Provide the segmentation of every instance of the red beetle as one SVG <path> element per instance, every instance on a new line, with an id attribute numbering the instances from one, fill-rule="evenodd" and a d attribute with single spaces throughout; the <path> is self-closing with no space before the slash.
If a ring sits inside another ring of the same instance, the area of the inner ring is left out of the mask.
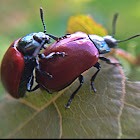
<path id="1" fill-rule="evenodd" d="M 66 54 L 68 56 L 62 57 L 56 57 L 49 60 L 41 59 L 39 62 L 40 70 L 48 73 L 50 74 L 54 77 L 50 79 L 49 78 L 45 76 L 37 70 L 36 71 L 36 80 L 38 84 L 49 92 L 54 91 L 59 91 L 63 89 L 69 85 L 77 78 L 79 78 L 80 84 L 79 86 L 71 96 L 68 102 L 65 107 L 67 108 L 70 107 L 70 104 L 75 95 L 82 85 L 83 81 L 83 77 L 81 74 L 93 66 L 97 68 L 98 69 L 96 73 L 92 76 L 91 80 L 91 84 L 92 90 L 96 91 L 94 87 L 94 83 L 93 83 L 97 75 L 101 68 L 100 64 L 98 63 L 98 59 L 105 61 L 110 64 L 117 64 L 115 63 L 111 63 L 109 59 L 104 57 L 101 57 L 100 54 L 104 54 L 109 52 L 112 50 L 109 48 L 115 48 L 119 42 L 125 41 L 140 35 L 138 35 L 134 36 L 125 40 L 121 40 L 121 41 L 114 39 L 114 35 L 111 36 L 109 35 L 102 37 L 101 37 L 97 35 L 88 35 L 85 33 L 81 32 L 77 32 L 70 35 L 70 34 L 63 37 L 62 39 L 55 42 L 45 49 L 44 54 L 46 56 L 53 52 L 62 52 Z M 115 35 L 115 25 L 117 17 L 117 13 L 114 17 L 113 24 L 113 31 Z"/>
<path id="2" fill-rule="evenodd" d="M 99 53 L 97 49 L 94 45 L 90 40 L 87 34 L 81 32 L 77 32 L 73 34 L 72 34 L 68 37 L 59 41 L 60 42 L 55 42 L 51 45 L 45 50 L 44 55 L 46 56 L 53 52 L 64 52 L 68 55 L 65 58 L 65 59 L 62 57 L 57 58 L 53 58 L 47 61 L 42 59 L 42 60 L 39 61 L 39 63 L 41 71 L 47 72 L 51 74 L 53 77 L 54 78 L 50 79 L 46 77 L 37 71 L 36 70 L 37 79 L 37 83 L 38 83 L 47 89 L 48 89 L 51 91 L 58 91 L 64 88 L 74 81 L 80 74 L 96 64 L 99 58 Z M 82 83 L 82 76 L 80 76 L 81 81 Z M 84 61 L 82 61 L 83 59 L 84 57 Z M 88 64 L 87 62 L 88 60 Z"/>
<path id="3" fill-rule="evenodd" d="M 23 37 L 18 39 L 13 43 L 11 45 L 6 52 L 3 58 L 1 65 L 1 80 L 5 88 L 13 97 L 18 98 L 22 97 L 24 96 L 26 91 L 28 91 L 30 92 L 35 90 L 39 87 L 37 86 L 33 89 L 32 90 L 34 76 L 33 73 L 34 68 L 38 69 L 38 71 L 39 71 L 46 76 L 48 76 L 48 78 L 52 78 L 52 76 L 45 72 L 41 72 L 39 68 L 37 55 L 38 56 L 40 57 L 41 54 L 39 54 L 41 49 L 44 48 L 46 43 L 50 43 L 50 37 L 53 38 L 54 38 L 54 36 L 49 34 L 46 34 L 46 28 L 43 19 L 43 11 L 40 7 L 41 19 L 44 26 L 44 32 L 32 33 L 29 34 Z M 56 55 L 62 55 L 59 53 L 52 53 L 45 57 L 45 59 L 47 59 L 51 58 Z"/>

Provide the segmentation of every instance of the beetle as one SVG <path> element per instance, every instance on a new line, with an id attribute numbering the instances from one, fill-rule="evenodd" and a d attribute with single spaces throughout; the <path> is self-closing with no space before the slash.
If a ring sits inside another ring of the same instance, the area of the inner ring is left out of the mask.
<path id="1" fill-rule="evenodd" d="M 80 83 L 80 84 L 76 90 L 72 93 L 69 100 L 65 107 L 69 108 L 72 100 L 78 91 L 81 87 L 83 83 L 83 77 L 81 74 L 93 66 L 93 67 L 97 68 L 97 70 L 95 74 L 91 77 L 91 89 L 95 92 L 97 91 L 94 87 L 94 81 L 101 68 L 101 66 L 98 61 L 98 59 L 100 59 L 110 64 L 116 65 L 118 63 L 112 63 L 108 58 L 100 56 L 103 54 L 109 53 L 111 50 L 111 48 L 115 48 L 117 47 L 117 43 L 121 42 L 126 41 L 135 37 L 140 36 L 140 34 L 136 35 L 124 40 L 117 40 L 114 38 L 115 32 L 115 27 L 116 21 L 118 14 L 115 14 L 113 21 L 113 35 L 109 35 L 102 37 L 95 35 L 92 34 L 88 35 L 85 33 L 79 31 L 75 33 L 71 34 L 67 34 L 60 39 L 61 38 L 55 38 L 56 42 L 52 44 L 43 52 L 44 56 L 46 56 L 50 53 L 55 52 L 66 52 L 64 53 L 68 55 L 67 56 L 63 58 L 61 57 L 53 58 L 49 60 L 41 59 L 39 60 L 39 64 L 41 71 L 49 73 L 53 76 L 52 80 L 45 76 L 37 70 L 36 71 L 36 80 L 38 84 L 39 84 L 41 88 L 46 90 L 50 93 L 54 91 L 59 91 L 65 88 L 71 84 L 74 80 L 78 78 Z"/>
<path id="2" fill-rule="evenodd" d="M 34 81 L 34 77 L 33 72 L 35 68 L 38 69 L 41 73 L 49 78 L 52 78 L 52 75 L 48 74 L 50 73 L 40 71 L 38 61 L 38 57 L 40 57 L 40 50 L 46 47 L 45 44 L 49 44 L 50 42 L 50 38 L 54 38 L 54 36 L 46 33 L 46 27 L 43 18 L 43 10 L 40 6 L 40 12 L 41 18 L 44 28 L 44 32 L 37 32 L 31 33 L 23 37 L 18 39 L 12 43 L 6 52 L 2 60 L 1 67 L 1 80 L 3 85 L 10 95 L 11 95 L 15 98 L 17 98 L 24 97 L 27 90 L 28 91 L 30 92 L 35 90 L 39 87 L 35 86 L 36 87 L 32 88 Z M 52 53 L 45 57 L 46 60 L 51 58 L 54 56 L 61 56 L 61 54 L 59 53 L 52 52 Z"/>

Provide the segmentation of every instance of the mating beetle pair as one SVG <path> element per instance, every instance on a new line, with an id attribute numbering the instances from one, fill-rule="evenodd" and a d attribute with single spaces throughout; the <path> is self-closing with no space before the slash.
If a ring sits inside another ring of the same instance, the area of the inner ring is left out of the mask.
<path id="1" fill-rule="evenodd" d="M 58 91 L 63 89 L 69 85 L 77 78 L 79 78 L 80 84 L 75 91 L 71 96 L 67 104 L 66 103 L 66 108 L 68 108 L 71 102 L 75 95 L 83 84 L 83 77 L 81 74 L 93 66 L 97 68 L 97 72 L 92 76 L 91 81 L 91 87 L 96 93 L 96 89 L 94 87 L 94 81 L 97 75 L 101 68 L 100 64 L 98 62 L 98 58 L 111 64 L 115 64 L 116 63 L 111 63 L 109 59 L 104 57 L 101 57 L 100 54 L 104 54 L 109 52 L 112 50 L 109 48 L 115 48 L 119 42 L 125 41 L 135 37 L 139 36 L 139 34 L 137 35 L 121 41 L 114 39 L 116 19 L 117 19 L 117 13 L 114 17 L 113 24 L 113 36 L 108 35 L 104 37 L 101 37 L 97 35 L 88 35 L 82 32 L 77 32 L 72 34 L 68 34 L 60 38 L 54 36 L 46 33 L 45 25 L 43 19 L 43 13 L 41 8 L 41 16 L 42 22 L 44 26 L 44 32 L 34 33 L 29 34 L 24 37 L 17 40 L 10 46 L 3 58 L 1 68 L 1 79 L 4 86 L 11 95 L 16 98 L 24 97 L 26 91 L 30 92 L 35 90 L 41 87 L 51 93 L 51 91 Z M 34 68 L 36 71 L 36 80 L 38 84 L 32 89 L 34 77 L 33 72 Z M 50 38 L 51 38 L 57 41 L 45 48 L 45 44 L 50 44 Z M 43 48 L 45 49 L 43 53 L 44 54 L 40 54 L 40 50 Z"/>

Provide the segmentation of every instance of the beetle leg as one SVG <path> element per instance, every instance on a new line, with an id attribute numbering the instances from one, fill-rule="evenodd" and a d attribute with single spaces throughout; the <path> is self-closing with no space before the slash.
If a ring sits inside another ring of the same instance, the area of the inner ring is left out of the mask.
<path id="1" fill-rule="evenodd" d="M 96 91 L 96 89 L 94 87 L 94 81 L 97 75 L 101 68 L 101 66 L 98 62 L 93 66 L 96 67 L 98 69 L 96 73 L 92 76 L 91 81 L 91 88 L 95 93 Z"/>
<path id="2" fill-rule="evenodd" d="M 34 78 L 33 73 L 28 83 L 27 84 L 27 91 L 30 92 L 34 91 L 41 87 L 42 86 L 49 94 L 53 94 L 51 92 L 42 85 L 40 87 L 40 84 L 38 84 L 32 89 L 33 84 L 34 82 Z M 48 74 L 50 73 L 42 72 L 37 66 L 36 68 L 37 70 L 46 76 L 49 76 L 49 78 L 52 78 L 52 75 Z"/>
<path id="3" fill-rule="evenodd" d="M 80 84 L 78 88 L 74 91 L 75 92 L 71 94 L 73 95 L 71 95 L 69 100 L 68 101 L 68 102 L 65 106 L 65 108 L 70 108 L 70 104 L 72 101 L 72 100 L 78 91 L 81 87 L 83 83 L 84 82 L 83 77 L 82 75 L 79 75 L 79 80 Z"/>
<path id="4" fill-rule="evenodd" d="M 50 79 L 54 77 L 53 76 L 46 72 L 43 72 L 42 69 L 41 71 L 39 66 L 40 65 L 36 66 L 36 70 L 38 70 L 38 72 L 39 72 L 45 76 L 49 77 Z"/>
<path id="5" fill-rule="evenodd" d="M 41 85 L 45 91 L 46 90 L 49 94 L 51 94 L 53 93 L 49 91 L 45 86 Z"/>
<path id="6" fill-rule="evenodd" d="M 67 38 L 68 35 L 70 35 L 70 33 L 68 33 L 65 35 L 61 37 L 57 37 L 53 35 L 45 33 L 47 34 L 45 35 L 47 35 L 58 42 L 59 41 L 62 39 Z"/>
<path id="7" fill-rule="evenodd" d="M 27 84 L 27 91 L 30 91 L 33 85 L 33 82 L 34 78 L 33 73 Z"/>
<path id="8" fill-rule="evenodd" d="M 30 92 L 34 91 L 41 87 L 42 86 L 44 90 L 45 89 L 49 94 L 52 94 L 48 89 L 47 90 L 45 86 L 38 84 L 32 89 L 33 84 L 34 80 L 34 76 L 32 75 L 28 83 L 27 84 L 27 91 Z M 46 73 L 39 70 L 39 72 L 43 73 L 46 77 Z M 50 76 L 52 75 L 49 75 L 47 72 L 47 76 Z M 51 77 L 51 78 L 52 78 L 53 77 Z"/>
<path id="9" fill-rule="evenodd" d="M 67 38 L 68 35 L 70 35 L 70 33 L 68 33 L 65 35 L 61 37 L 57 37 L 53 35 L 45 33 L 47 34 L 45 35 L 47 35 L 53 39 L 57 41 L 60 41 L 62 39 Z"/>
<path id="10" fill-rule="evenodd" d="M 36 90 L 41 87 L 40 86 L 39 84 L 38 84 L 32 89 L 27 89 L 28 92 L 31 92 Z"/>
<path id="11" fill-rule="evenodd" d="M 49 59 L 54 57 L 55 56 L 59 56 L 63 57 L 67 55 L 67 53 L 63 52 L 54 52 L 50 53 L 50 54 L 46 56 L 43 54 L 39 54 L 39 58 L 42 59 Z"/>
<path id="12" fill-rule="evenodd" d="M 104 61 L 109 64 L 116 65 L 117 64 L 122 65 L 119 63 L 113 63 L 110 61 L 111 60 L 105 57 L 100 57 L 98 58 Z"/>
<path id="13" fill-rule="evenodd" d="M 64 39 L 68 37 L 68 36 L 72 34 L 68 33 L 66 34 L 61 37 L 60 36 L 58 41 L 62 39 Z"/>
<path id="14" fill-rule="evenodd" d="M 33 84 L 34 82 L 34 78 L 33 73 L 28 83 L 27 84 L 27 91 L 30 92 L 37 90 L 40 86 L 39 84 L 37 85 L 32 89 Z"/>
<path id="15" fill-rule="evenodd" d="M 32 84 L 33 86 L 32 82 L 30 86 L 29 84 L 31 83 L 28 83 L 27 87 L 27 91 L 30 92 L 35 91 L 36 90 L 42 86 L 44 90 L 45 89 L 49 94 L 53 94 L 51 92 L 42 85 L 40 87 L 40 84 L 37 84 L 32 90 Z"/>

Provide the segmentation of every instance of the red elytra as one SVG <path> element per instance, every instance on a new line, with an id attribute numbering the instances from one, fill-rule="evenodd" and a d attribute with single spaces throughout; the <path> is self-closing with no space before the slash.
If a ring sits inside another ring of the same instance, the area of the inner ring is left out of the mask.
<path id="1" fill-rule="evenodd" d="M 50 39 L 49 36 L 42 32 L 37 32 L 39 33 L 31 33 L 21 38 L 20 38 L 13 43 L 12 44 L 8 49 L 5 54 L 2 61 L 1 68 L 1 80 L 3 85 L 10 95 L 16 98 L 24 97 L 27 90 L 29 92 L 36 90 L 38 88 L 36 87 L 32 89 L 32 88 L 34 81 L 34 77 L 33 73 L 34 69 L 38 66 L 38 58 L 37 56 L 39 55 L 40 51 L 44 46 L 47 42 L 48 44 Z"/>
<path id="2" fill-rule="evenodd" d="M 45 60 L 43 59 L 39 61 L 40 70 L 48 73 L 52 75 L 53 77 L 54 78 L 50 79 L 37 71 L 36 72 L 36 79 L 38 84 L 50 91 L 58 91 L 68 86 L 72 82 L 82 73 L 90 68 L 96 64 L 99 58 L 99 53 L 97 49 L 94 44 L 90 40 L 86 33 L 81 32 L 77 32 L 75 33 L 70 35 L 63 39 L 58 42 L 57 41 L 52 44 L 48 47 L 46 49 L 44 52 L 45 57 L 46 56 L 52 52 L 65 52 L 67 55 L 63 57 L 56 57 L 52 58 L 49 60 Z"/>
<path id="3" fill-rule="evenodd" d="M 24 63 L 24 59 L 23 54 L 18 51 L 16 47 L 17 44 L 20 39 L 20 38 L 14 42 L 9 48 L 6 52 L 3 58 L 1 65 L 1 78 L 3 85 L 7 90 L 10 94 L 16 98 L 19 98 L 18 89 L 20 81 L 21 78 L 23 73 L 25 64 Z"/>

